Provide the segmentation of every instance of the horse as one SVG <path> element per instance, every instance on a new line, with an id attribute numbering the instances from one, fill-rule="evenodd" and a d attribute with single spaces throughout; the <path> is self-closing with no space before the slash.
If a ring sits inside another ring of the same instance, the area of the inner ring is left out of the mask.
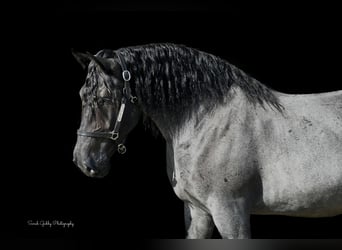
<path id="1" fill-rule="evenodd" d="M 157 43 L 123 48 L 116 50 L 104 49 L 95 54 L 72 51 L 73 55 L 82 66 L 88 70 L 85 82 L 80 91 L 82 106 L 81 122 L 73 155 L 75 164 L 89 177 L 105 177 L 110 169 L 109 160 L 117 149 L 121 154 L 125 152 L 124 140 L 141 119 L 148 120 L 166 141 L 166 161 L 168 177 L 175 193 L 184 203 L 185 224 L 188 238 L 211 238 L 215 226 L 223 239 L 250 238 L 250 215 L 281 215 L 301 217 L 330 217 L 342 214 L 342 91 L 313 94 L 286 94 L 273 90 L 221 58 L 194 48 L 168 43 Z"/>

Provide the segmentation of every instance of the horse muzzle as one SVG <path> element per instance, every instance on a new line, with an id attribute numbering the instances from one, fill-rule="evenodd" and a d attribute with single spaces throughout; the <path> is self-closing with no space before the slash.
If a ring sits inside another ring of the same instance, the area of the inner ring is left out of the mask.
<path id="1" fill-rule="evenodd" d="M 104 163 L 98 164 L 100 163 L 95 164 L 95 162 L 91 160 L 85 161 L 78 161 L 77 158 L 74 157 L 73 161 L 75 164 L 86 176 L 96 178 L 102 178 L 106 176 L 109 173 L 110 165 L 109 163 Z"/>

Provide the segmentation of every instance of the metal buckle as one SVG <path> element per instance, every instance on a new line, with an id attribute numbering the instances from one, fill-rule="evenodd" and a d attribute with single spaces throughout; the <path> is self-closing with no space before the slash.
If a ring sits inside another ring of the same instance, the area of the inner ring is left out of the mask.
<path id="1" fill-rule="evenodd" d="M 117 147 L 118 153 L 123 154 L 125 154 L 127 150 L 126 149 L 125 145 L 121 144 L 118 144 L 118 149 Z"/>
<path id="2" fill-rule="evenodd" d="M 122 75 L 122 76 L 125 82 L 126 80 L 126 82 L 130 81 L 131 77 L 131 75 L 129 71 L 127 70 L 123 70 Z"/>
<path id="3" fill-rule="evenodd" d="M 115 141 L 116 140 L 119 138 L 119 133 L 117 132 L 113 132 L 113 131 L 109 133 L 111 134 L 110 139 L 111 139 Z"/>

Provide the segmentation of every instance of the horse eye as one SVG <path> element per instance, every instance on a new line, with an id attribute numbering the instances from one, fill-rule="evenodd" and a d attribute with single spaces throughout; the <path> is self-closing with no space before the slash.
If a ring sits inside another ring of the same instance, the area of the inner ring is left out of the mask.
<path id="1" fill-rule="evenodd" d="M 112 102 L 112 99 L 109 97 L 104 97 L 101 99 L 105 102 Z"/>
<path id="2" fill-rule="evenodd" d="M 101 106 L 105 104 L 105 103 L 109 103 L 112 102 L 111 98 L 107 97 L 100 97 L 102 98 L 98 98 L 97 102 L 99 106 Z"/>

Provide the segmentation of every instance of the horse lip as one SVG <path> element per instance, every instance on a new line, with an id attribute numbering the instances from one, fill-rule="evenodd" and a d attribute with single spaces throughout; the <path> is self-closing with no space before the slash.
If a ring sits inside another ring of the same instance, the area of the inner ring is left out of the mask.
<path id="1" fill-rule="evenodd" d="M 94 170 L 94 169 L 87 166 L 82 167 L 80 168 L 85 175 L 89 177 L 96 177 L 99 173 L 99 171 Z"/>
<path id="2" fill-rule="evenodd" d="M 85 169 L 90 175 L 90 176 L 94 176 L 97 172 L 93 169 L 89 167 L 86 166 Z"/>
<path id="3" fill-rule="evenodd" d="M 110 171 L 107 171 L 107 167 L 99 169 L 100 170 L 92 168 L 91 168 L 87 166 L 84 167 L 80 169 L 82 170 L 82 171 L 86 176 L 94 178 L 101 178 L 105 177 L 108 173 Z"/>
<path id="4" fill-rule="evenodd" d="M 95 168 L 94 167 L 90 167 L 87 162 L 82 162 L 82 163 L 75 158 L 74 157 L 73 161 L 76 166 L 82 171 L 82 173 L 89 177 L 96 178 L 102 178 L 106 176 L 108 174 L 110 166 L 108 162 L 101 162 L 103 163 L 99 166 Z"/>

